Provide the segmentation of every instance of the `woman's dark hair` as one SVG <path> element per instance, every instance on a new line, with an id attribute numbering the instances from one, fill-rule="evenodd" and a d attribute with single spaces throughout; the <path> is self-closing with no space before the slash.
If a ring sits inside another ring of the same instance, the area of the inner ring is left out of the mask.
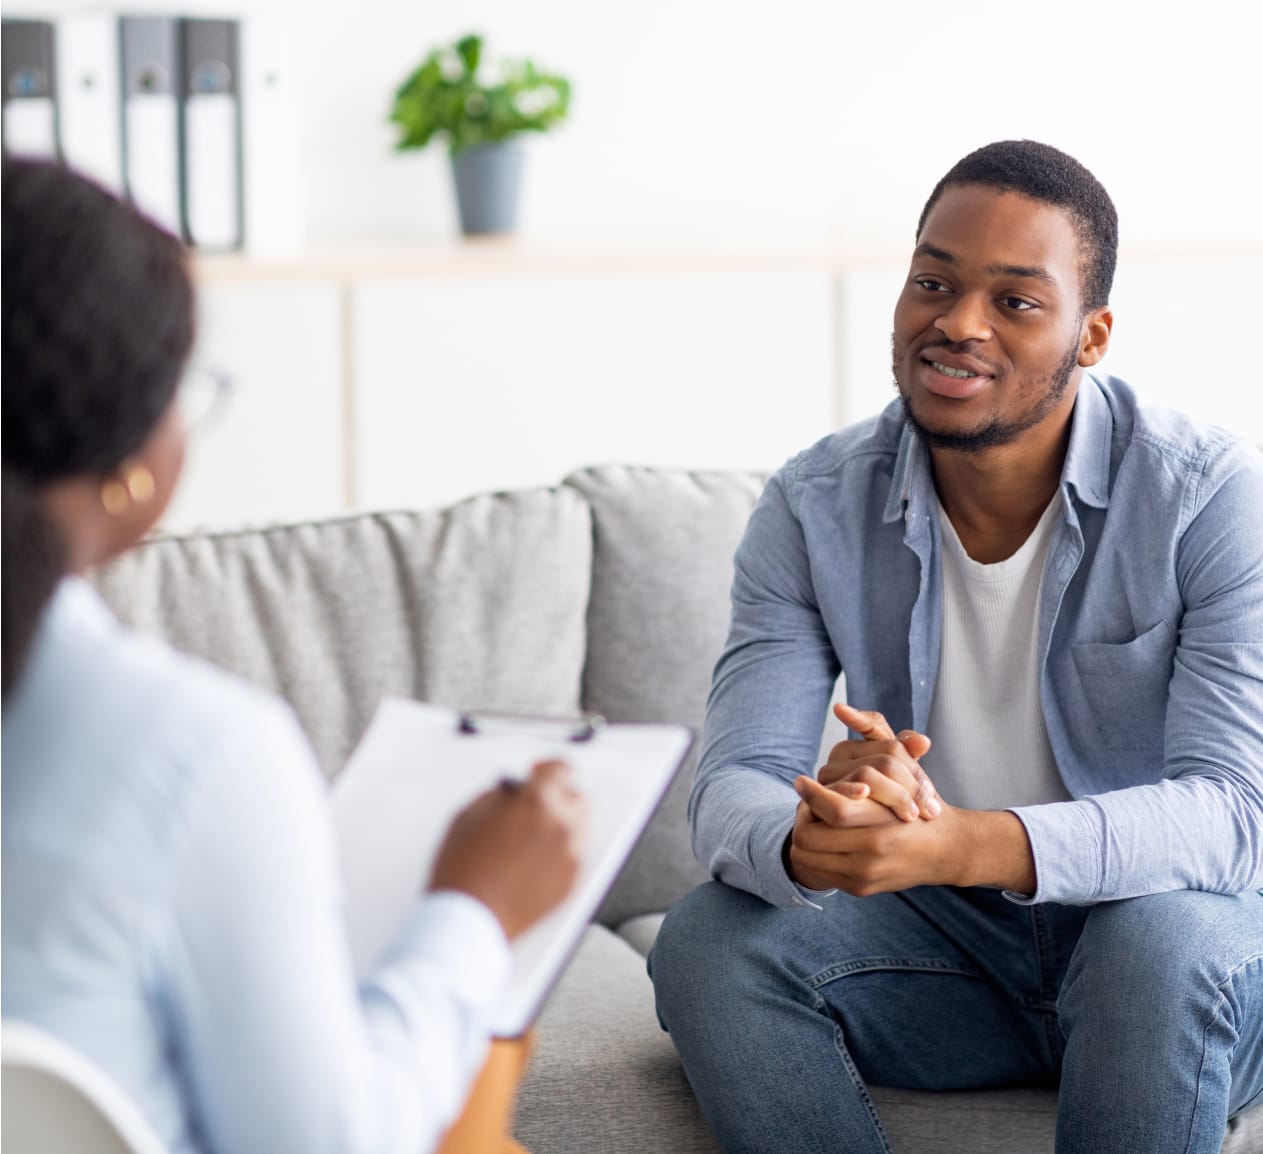
<path id="1" fill-rule="evenodd" d="M 2 172 L 2 377 L 2 440 L 4 465 L 38 484 L 75 475 L 110 472 L 145 443 L 171 401 L 193 340 L 193 293 L 181 242 L 90 181 L 54 163 L 5 159 Z"/>
<path id="2" fill-rule="evenodd" d="M 44 512 L 33 484 L 5 467 L 0 482 L 0 695 L 6 700 L 19 677 L 42 613 L 64 571 L 64 550 L 50 520 Z"/>

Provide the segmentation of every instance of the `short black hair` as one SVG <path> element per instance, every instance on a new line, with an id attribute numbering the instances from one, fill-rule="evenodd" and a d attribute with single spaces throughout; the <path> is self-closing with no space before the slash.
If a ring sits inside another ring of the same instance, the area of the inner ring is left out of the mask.
<path id="1" fill-rule="evenodd" d="M 39 484 L 71 476 L 110 472 L 145 443 L 171 402 L 193 339 L 193 291 L 182 246 L 177 239 L 86 178 L 54 163 L 5 159 L 2 171 L 2 426 L 0 432 L 5 466 Z"/>
<path id="2" fill-rule="evenodd" d="M 972 184 L 1013 192 L 1068 210 L 1074 221 L 1080 244 L 1081 286 L 1085 311 L 1108 304 L 1117 259 L 1118 225 L 1116 209 L 1106 190 L 1092 173 L 1077 160 L 1051 146 L 1030 140 L 1010 140 L 991 143 L 965 156 L 936 184 L 919 218 L 916 235 L 919 240 L 931 210 L 947 187 Z"/>

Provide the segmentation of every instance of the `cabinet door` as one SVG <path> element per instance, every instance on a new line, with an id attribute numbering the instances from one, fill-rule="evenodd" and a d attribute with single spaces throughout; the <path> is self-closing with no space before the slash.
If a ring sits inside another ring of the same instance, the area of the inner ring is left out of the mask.
<path id="1" fill-rule="evenodd" d="M 168 529 L 298 520 L 338 513 L 346 508 L 345 445 L 343 417 L 341 311 L 339 290 L 335 282 L 221 282 L 199 285 L 198 342 L 190 364 L 226 373 L 232 384 L 226 401 L 191 438 L 183 479 L 162 526 Z"/>
<path id="2" fill-rule="evenodd" d="M 611 462 L 718 469 L 771 469 L 831 430 L 833 419 L 832 279 L 825 269 L 664 270 L 541 273 L 361 282 L 354 287 L 354 472 L 358 502 L 369 507 L 441 504 L 483 490 L 555 483 L 576 466 Z"/>

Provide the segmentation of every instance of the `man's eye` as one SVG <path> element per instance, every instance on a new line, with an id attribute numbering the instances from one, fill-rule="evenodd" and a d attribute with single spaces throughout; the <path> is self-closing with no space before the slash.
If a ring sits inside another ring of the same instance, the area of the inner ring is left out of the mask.
<path id="1" fill-rule="evenodd" d="M 1015 296 L 1007 296 L 1001 299 L 1005 307 L 1013 311 L 1026 311 L 1035 308 L 1033 304 L 1023 298 Z"/>
<path id="2" fill-rule="evenodd" d="M 932 277 L 920 277 L 916 282 L 919 286 L 932 292 L 944 292 L 949 291 L 946 285 Z"/>

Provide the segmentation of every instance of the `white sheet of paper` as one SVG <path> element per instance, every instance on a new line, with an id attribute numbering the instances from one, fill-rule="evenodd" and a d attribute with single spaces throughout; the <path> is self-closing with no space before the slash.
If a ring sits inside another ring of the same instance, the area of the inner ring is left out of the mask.
<path id="1" fill-rule="evenodd" d="M 367 974 L 399 928 L 425 884 L 440 843 L 454 816 L 479 794 L 507 776 L 522 779 L 537 760 L 564 759 L 575 769 L 575 784 L 589 801 L 586 856 L 568 899 L 513 943 L 513 976 L 491 1023 L 496 1036 L 516 1037 L 529 1026 L 692 744 L 692 732 L 679 726 L 609 725 L 585 742 L 568 741 L 569 725 L 544 719 L 509 719 L 488 715 L 474 736 L 458 731 L 459 712 L 392 697 L 384 701 L 333 789 L 332 801 L 347 895 L 349 933 L 357 974 Z"/>

